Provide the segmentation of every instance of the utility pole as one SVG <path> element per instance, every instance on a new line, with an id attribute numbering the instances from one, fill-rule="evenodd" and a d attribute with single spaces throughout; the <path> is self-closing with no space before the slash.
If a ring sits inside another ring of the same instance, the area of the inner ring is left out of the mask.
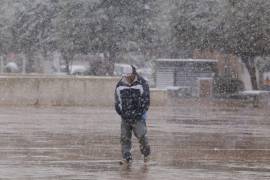
<path id="1" fill-rule="evenodd" d="M 26 72 L 26 58 L 24 54 L 23 53 L 22 60 L 22 74 L 25 74 Z"/>
<path id="2" fill-rule="evenodd" d="M 0 73 L 3 74 L 4 68 L 3 56 L 0 56 Z"/>

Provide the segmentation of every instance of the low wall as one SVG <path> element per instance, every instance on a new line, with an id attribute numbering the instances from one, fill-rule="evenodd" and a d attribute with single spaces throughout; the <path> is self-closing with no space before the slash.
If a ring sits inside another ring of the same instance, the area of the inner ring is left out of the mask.
<path id="1" fill-rule="evenodd" d="M 167 105 L 168 97 L 167 92 L 166 90 L 158 89 L 154 89 L 154 88 L 150 90 L 151 92 L 151 105 L 156 106 L 162 106 Z"/>
<path id="2" fill-rule="evenodd" d="M 114 103 L 114 92 L 115 86 L 119 78 L 117 77 L 90 77 L 82 76 L 78 77 L 72 76 L 41 76 L 38 75 L 34 76 L 0 76 L 0 105 L 30 105 L 53 106 L 112 106 Z M 156 106 L 164 105 L 166 101 L 166 94 L 163 90 L 151 90 L 151 105 Z"/>

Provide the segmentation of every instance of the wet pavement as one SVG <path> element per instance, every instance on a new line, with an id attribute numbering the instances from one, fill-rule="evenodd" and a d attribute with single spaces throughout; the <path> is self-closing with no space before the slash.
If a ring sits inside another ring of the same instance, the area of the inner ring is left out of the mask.
<path id="1" fill-rule="evenodd" d="M 151 161 L 145 165 L 139 152 L 139 145 L 133 137 L 133 155 L 135 160 L 131 166 L 120 166 L 118 162 L 120 158 L 120 119 L 115 113 L 113 108 L 105 107 L 0 107 L 0 179 L 14 179 L 18 180 L 39 179 L 56 179 L 60 180 L 79 179 L 114 179 L 171 180 L 233 180 L 237 179 L 252 180 L 270 179 L 270 111 L 266 109 L 235 107 L 222 107 L 203 105 L 192 105 L 184 104 L 187 106 L 179 105 L 151 108 L 148 117 L 148 131 L 152 152 Z"/>

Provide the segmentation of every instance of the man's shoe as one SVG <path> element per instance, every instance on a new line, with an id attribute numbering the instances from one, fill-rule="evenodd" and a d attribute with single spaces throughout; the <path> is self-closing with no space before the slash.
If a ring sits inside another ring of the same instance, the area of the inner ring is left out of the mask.
<path id="1" fill-rule="evenodd" d="M 132 158 L 127 158 L 129 159 L 122 159 L 120 162 L 121 165 L 127 164 L 125 165 L 131 164 L 132 160 Z"/>
<path id="2" fill-rule="evenodd" d="M 150 161 L 150 156 L 148 155 L 149 156 L 144 156 L 144 163 L 146 163 Z"/>

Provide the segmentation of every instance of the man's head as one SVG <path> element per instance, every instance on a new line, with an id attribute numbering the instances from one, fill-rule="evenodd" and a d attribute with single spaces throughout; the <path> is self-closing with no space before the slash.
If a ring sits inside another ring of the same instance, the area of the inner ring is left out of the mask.
<path id="1" fill-rule="evenodd" d="M 136 68 L 132 65 L 129 66 L 125 68 L 124 69 L 122 76 L 125 77 L 128 82 L 131 83 L 133 82 L 136 76 Z"/>

